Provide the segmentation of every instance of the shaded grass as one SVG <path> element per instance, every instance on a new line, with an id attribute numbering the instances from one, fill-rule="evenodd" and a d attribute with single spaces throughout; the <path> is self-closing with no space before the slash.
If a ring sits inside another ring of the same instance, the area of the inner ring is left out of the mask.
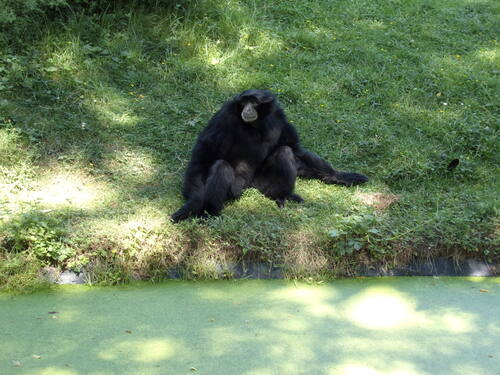
<path id="1" fill-rule="evenodd" d="M 133 278 L 161 278 L 166 268 L 178 267 L 191 277 L 216 277 L 229 261 L 257 259 L 285 265 L 292 276 L 316 274 L 330 275 L 355 273 L 359 265 L 430 256 L 475 256 L 498 259 L 498 139 L 498 87 L 499 55 L 494 26 L 498 21 L 498 5 L 492 1 L 392 1 L 376 3 L 366 1 L 314 2 L 213 1 L 184 2 L 172 7 L 152 2 L 143 7 L 129 3 L 114 4 L 98 12 L 86 12 L 84 8 L 62 8 L 61 15 L 33 25 L 20 41 L 11 42 L 5 29 L 0 64 L 3 73 L 0 106 L 0 186 L 2 252 L 11 253 L 17 237 L 27 232 L 40 233 L 39 222 L 26 226 L 26 214 L 65 229 L 56 237 L 39 234 L 15 248 L 21 253 L 52 247 L 65 249 L 63 261 L 56 254 L 43 261 L 74 269 L 93 268 L 92 281 L 120 282 Z M 307 199 L 304 205 L 291 204 L 283 211 L 253 190 L 225 209 L 221 218 L 172 225 L 167 218 L 181 203 L 181 181 L 196 135 L 223 101 L 247 88 L 268 88 L 276 92 L 288 115 L 298 129 L 304 145 L 323 156 L 338 168 L 360 171 L 371 176 L 371 184 L 355 189 L 327 186 L 316 181 L 298 181 L 297 191 Z M 382 213 L 358 200 L 357 192 L 398 194 L 398 203 Z M 461 160 L 459 166 L 450 172 L 447 167 L 452 158 Z"/>

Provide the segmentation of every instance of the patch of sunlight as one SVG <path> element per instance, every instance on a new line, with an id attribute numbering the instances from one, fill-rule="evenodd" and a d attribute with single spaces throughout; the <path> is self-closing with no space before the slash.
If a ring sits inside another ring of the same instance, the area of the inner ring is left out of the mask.
<path id="1" fill-rule="evenodd" d="M 488 282 L 496 283 L 500 285 L 500 277 L 493 277 L 475 276 L 471 276 L 464 278 L 468 281 L 476 283 L 481 283 Z"/>
<path id="2" fill-rule="evenodd" d="M 95 113 L 97 119 L 105 125 L 109 125 L 134 126 L 142 119 L 131 110 L 131 102 L 135 100 L 139 100 L 141 94 L 133 90 L 133 88 L 128 92 L 126 94 L 115 89 L 105 87 L 95 92 L 93 98 L 87 98 L 87 106 L 91 111 Z"/>
<path id="3" fill-rule="evenodd" d="M 427 121 L 438 119 L 448 121 L 459 119 L 462 115 L 460 111 L 455 109 L 446 102 L 444 100 L 440 105 L 440 107 L 426 108 L 420 106 L 414 103 L 415 99 L 408 94 L 402 94 L 400 100 L 397 101 L 390 104 L 392 110 L 396 113 L 404 115 L 409 115 Z M 437 91 L 435 95 L 441 95 Z"/>
<path id="4" fill-rule="evenodd" d="M 440 331 L 453 334 L 459 334 L 471 332 L 475 329 L 474 315 L 457 310 L 452 310 L 448 309 L 431 314 L 425 311 L 418 311 L 413 300 L 396 290 L 389 288 L 370 288 L 351 298 L 346 304 L 346 313 L 345 318 L 351 321 L 361 327 L 374 330 L 395 329 L 412 326 L 427 330 Z"/>
<path id="5" fill-rule="evenodd" d="M 296 287 L 290 287 L 277 290 L 267 293 L 266 297 L 271 300 L 285 300 L 289 302 L 303 304 L 305 305 L 313 303 L 325 302 L 327 300 L 332 300 L 338 297 L 338 291 L 332 287 L 327 288 L 320 286 L 314 286 L 300 285 L 300 284 Z"/>
<path id="6" fill-rule="evenodd" d="M 296 187 L 296 192 L 303 197 L 305 201 L 324 202 L 327 204 L 334 204 L 337 209 L 350 208 L 359 205 L 359 202 L 352 196 L 356 189 L 343 189 L 338 186 L 326 184 L 318 180 L 312 180 L 298 179 Z"/>
<path id="7" fill-rule="evenodd" d="M 394 328 L 404 326 L 412 322 L 417 318 L 414 303 L 405 296 L 393 289 L 387 288 L 370 288 L 362 293 L 351 298 L 347 304 L 347 313 L 346 317 L 354 323 L 362 327 L 370 329 L 379 329 Z"/>
<path id="8" fill-rule="evenodd" d="M 120 222 L 121 231 L 122 230 L 126 232 L 135 231 L 141 231 L 146 233 L 155 230 L 160 229 L 165 223 L 169 221 L 165 216 L 164 212 L 163 212 L 157 207 L 153 205 L 146 205 L 142 204 L 134 213 L 125 220 Z"/>
<path id="9" fill-rule="evenodd" d="M 219 64 L 224 63 L 228 56 L 223 54 L 219 47 L 219 41 L 213 42 L 208 42 L 208 40 L 205 44 L 204 49 L 204 58 L 205 60 L 208 65 L 215 65 Z"/>
<path id="10" fill-rule="evenodd" d="M 474 315 L 456 310 L 449 310 L 440 312 L 434 319 L 429 319 L 432 324 L 436 329 L 440 329 L 448 332 L 457 334 L 464 333 L 468 333 L 474 331 L 475 328 Z"/>
<path id="11" fill-rule="evenodd" d="M 144 232 L 146 233 L 159 228 L 166 222 L 165 218 L 141 216 L 139 217 L 135 217 L 124 222 L 120 224 L 121 227 L 124 232 L 136 231 L 139 232 Z"/>
<path id="12" fill-rule="evenodd" d="M 386 370 L 388 369 L 380 370 L 380 371 L 368 366 L 355 364 L 346 364 L 336 368 L 329 371 L 330 374 L 355 375 L 421 375 L 425 375 L 429 373 L 424 372 L 420 369 L 416 369 L 413 364 L 400 362 L 391 363 L 392 369 Z"/>
<path id="13" fill-rule="evenodd" d="M 354 198 L 358 199 L 358 200 L 365 205 L 370 206 L 374 208 L 378 211 L 384 211 L 399 200 L 400 196 L 392 194 L 387 194 L 379 192 L 359 192 L 359 191 L 354 194 Z"/>
<path id="14" fill-rule="evenodd" d="M 337 312 L 332 301 L 338 297 L 338 290 L 331 288 L 324 288 L 320 286 L 302 286 L 301 286 L 282 289 L 271 292 L 266 297 L 273 301 L 280 300 L 285 300 L 292 303 L 297 303 L 301 305 L 301 309 L 310 315 L 317 317 L 333 317 L 337 316 Z"/>
<path id="15" fill-rule="evenodd" d="M 112 155 L 105 160 L 104 165 L 107 169 L 111 170 L 114 174 L 119 175 L 123 179 L 133 183 L 143 183 L 154 177 L 157 171 L 156 167 L 154 165 L 154 160 L 150 152 L 135 148 L 121 147 L 121 148 L 114 150 Z"/>
<path id="16" fill-rule="evenodd" d="M 211 41 L 207 40 L 203 48 L 204 60 L 211 65 L 220 65 L 222 69 L 225 62 L 229 65 L 234 64 L 233 68 L 242 69 L 241 62 L 241 55 L 250 50 L 253 58 L 257 58 L 263 55 L 274 53 L 276 51 L 282 46 L 282 41 L 271 35 L 262 31 L 256 33 L 252 31 L 252 35 L 250 38 L 250 32 L 242 31 L 238 43 L 231 48 L 224 48 L 219 40 L 215 41 Z"/>
<path id="17" fill-rule="evenodd" d="M 96 235 L 102 235 L 111 238 L 121 244 L 135 246 L 140 243 L 143 247 L 156 244 L 159 239 L 159 233 L 164 224 L 168 222 L 168 218 L 155 206 L 143 203 L 139 208 L 137 202 L 133 202 L 134 206 L 134 212 L 129 214 L 121 214 L 114 216 L 99 217 L 87 220 L 87 224 L 94 230 Z"/>
<path id="18" fill-rule="evenodd" d="M 235 209 L 239 212 L 257 212 L 262 213 L 267 208 L 271 207 L 275 208 L 276 204 L 262 194 L 256 189 L 250 188 L 251 189 L 246 189 L 240 199 L 237 200 L 228 205 L 228 209 Z"/>
<path id="19" fill-rule="evenodd" d="M 81 45 L 78 41 L 68 41 L 64 42 L 57 43 L 57 51 L 48 51 L 48 56 L 47 61 L 49 64 L 46 71 L 54 74 L 54 78 L 57 78 L 57 71 L 69 71 L 74 72 L 77 77 L 81 72 L 80 66 L 83 60 Z M 53 42 L 47 40 L 44 44 L 49 48 L 53 48 L 54 44 Z"/>
<path id="20" fill-rule="evenodd" d="M 363 24 L 368 28 L 374 30 L 379 30 L 386 29 L 387 27 L 387 26 L 384 22 L 377 20 L 367 20 L 365 21 L 361 21 L 357 23 L 359 24 Z"/>
<path id="21" fill-rule="evenodd" d="M 59 322 L 66 323 L 70 323 L 79 321 L 82 315 L 80 311 L 74 310 L 68 311 L 70 310 L 64 310 L 64 312 L 60 314 L 56 315 Z"/>
<path id="22" fill-rule="evenodd" d="M 180 346 L 172 341 L 173 340 L 161 339 L 147 339 L 129 340 L 117 343 L 100 352 L 98 356 L 104 360 L 113 361 L 119 359 L 129 360 L 135 362 L 140 362 L 144 363 L 161 361 L 172 357 L 180 351 Z"/>
<path id="23" fill-rule="evenodd" d="M 54 367 L 47 367 L 42 370 L 38 371 L 37 371 L 33 374 L 40 375 L 77 375 L 80 373 L 74 370 Z"/>
<path id="24" fill-rule="evenodd" d="M 346 375 L 379 375 L 380 373 L 372 368 L 366 366 L 350 364 L 342 365 L 340 373 Z M 335 373 L 338 373 L 336 369 Z M 333 374 L 335 372 L 330 372 Z"/>
<path id="25" fill-rule="evenodd" d="M 273 370 L 271 370 L 263 368 L 258 368 L 260 369 L 254 369 L 244 373 L 244 375 L 274 375 L 277 373 Z"/>
<path id="26" fill-rule="evenodd" d="M 475 52 L 474 55 L 477 58 L 484 61 L 492 63 L 499 63 L 500 57 L 500 49 L 498 48 L 484 48 Z"/>
<path id="27" fill-rule="evenodd" d="M 484 367 L 481 367 L 466 363 L 461 363 L 451 367 L 449 372 L 447 373 L 450 375 L 470 375 L 489 374 L 490 372 L 486 373 Z M 496 375 L 499 372 L 495 372 Z"/>
<path id="28" fill-rule="evenodd" d="M 95 180 L 88 176 L 72 172 L 48 171 L 43 179 L 37 182 L 37 187 L 32 190 L 27 190 L 20 193 L 19 200 L 29 202 L 37 202 L 48 208 L 75 207 L 76 208 L 89 208 L 93 206 L 103 199 L 103 198 L 110 189 L 103 183 Z"/>

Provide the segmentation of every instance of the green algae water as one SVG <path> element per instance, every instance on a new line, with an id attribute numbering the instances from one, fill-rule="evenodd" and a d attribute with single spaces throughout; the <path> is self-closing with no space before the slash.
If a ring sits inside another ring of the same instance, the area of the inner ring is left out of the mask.
<path id="1" fill-rule="evenodd" d="M 139 284 L 123 287 L 98 288 L 83 286 L 65 286 L 49 292 L 18 296 L 6 294 L 0 294 L 0 374 L 61 375 L 148 374 L 231 374 L 258 375 L 279 374 L 414 375 L 418 374 L 479 375 L 500 375 L 500 278 L 491 278 L 399 277 L 395 278 L 364 278 L 334 281 L 321 284 L 310 284 L 279 281 L 241 281 L 195 282 L 173 281 L 157 285 Z"/>

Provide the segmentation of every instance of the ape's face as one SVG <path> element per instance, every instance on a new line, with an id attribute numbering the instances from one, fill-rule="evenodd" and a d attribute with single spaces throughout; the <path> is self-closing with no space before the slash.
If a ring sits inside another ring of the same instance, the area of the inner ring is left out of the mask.
<path id="1" fill-rule="evenodd" d="M 258 119 L 258 114 L 257 110 L 258 104 L 254 101 L 250 100 L 246 100 L 241 103 L 242 109 L 241 116 L 244 122 L 249 123 L 253 122 Z"/>
<path id="2" fill-rule="evenodd" d="M 269 112 L 270 106 L 274 100 L 274 96 L 270 93 L 266 91 L 262 90 L 248 90 L 238 95 L 235 99 L 239 105 L 241 112 L 241 117 L 244 122 L 252 124 L 260 118 L 264 116 Z"/>

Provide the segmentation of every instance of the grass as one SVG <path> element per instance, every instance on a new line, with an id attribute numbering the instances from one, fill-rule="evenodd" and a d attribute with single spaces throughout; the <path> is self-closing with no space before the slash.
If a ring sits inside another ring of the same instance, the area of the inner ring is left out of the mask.
<path id="1" fill-rule="evenodd" d="M 354 274 L 363 266 L 402 264 L 418 257 L 477 257 L 498 262 L 498 168 L 498 78 L 500 56 L 495 27 L 499 20 L 499 5 L 494 1 L 352 1 L 282 2 L 214 0 L 178 2 L 176 6 L 152 1 L 141 4 L 127 2 L 52 8 L 44 14 L 20 15 L 18 21 L 30 25 L 21 34 L 0 18 L 0 171 L 0 259 L 22 258 L 66 268 L 88 270 L 92 282 L 120 283 L 134 278 L 160 280 L 170 268 L 181 269 L 187 278 L 214 278 L 229 275 L 227 266 L 236 261 L 257 260 L 283 265 L 289 277 L 325 277 Z M 369 184 L 352 190 L 312 181 L 298 180 L 297 190 L 307 201 L 302 205 L 290 203 L 283 211 L 252 189 L 226 208 L 220 218 L 172 225 L 167 217 L 181 205 L 181 181 L 197 134 L 224 101 L 248 87 L 273 89 L 300 134 L 305 146 L 323 156 L 339 169 L 358 171 L 372 177 Z M 396 203 L 380 210 L 367 203 L 366 196 L 395 196 Z M 460 159 L 457 169 L 446 168 L 453 159 Z"/>

